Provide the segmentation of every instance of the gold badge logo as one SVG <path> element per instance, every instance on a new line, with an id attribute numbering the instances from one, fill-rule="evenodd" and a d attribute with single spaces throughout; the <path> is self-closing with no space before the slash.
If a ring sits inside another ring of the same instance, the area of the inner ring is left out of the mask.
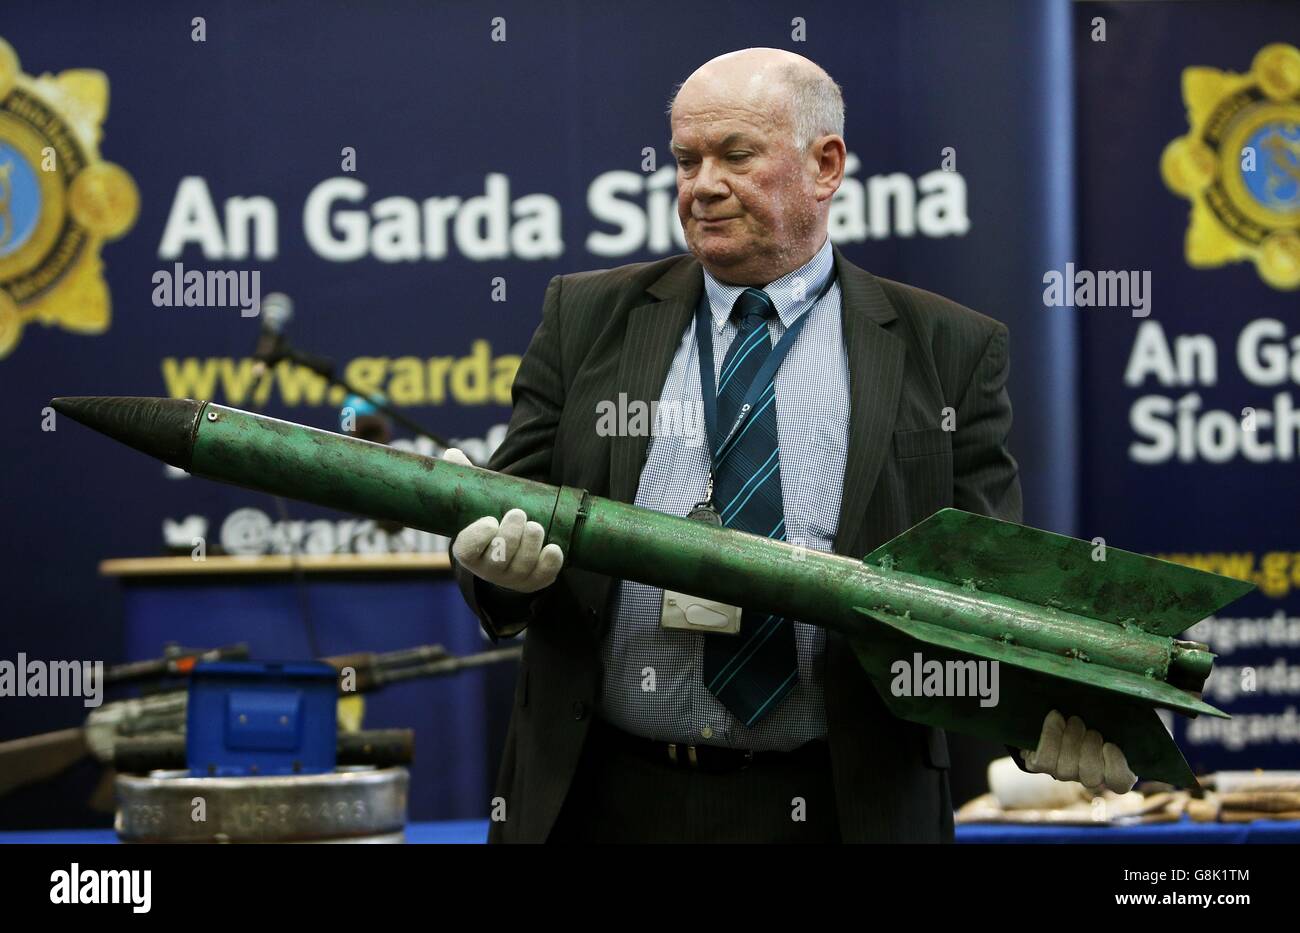
<path id="1" fill-rule="evenodd" d="M 1191 131 L 1167 145 L 1160 162 L 1161 175 L 1170 189 L 1193 203 L 1184 249 L 1189 266 L 1205 268 L 1246 260 L 1253 261 L 1261 278 L 1275 289 L 1288 290 L 1300 287 L 1300 50 L 1290 44 L 1269 44 L 1256 54 L 1250 72 L 1244 75 L 1203 67 L 1185 68 L 1181 83 Z"/>
<path id="2" fill-rule="evenodd" d="M 108 329 L 111 301 L 101 273 L 100 249 L 103 242 L 122 236 L 135 223 L 140 199 L 134 182 L 126 170 L 99 158 L 98 143 L 108 101 L 107 77 L 99 71 L 75 70 L 34 78 L 21 73 L 14 49 L 0 37 L 0 359 L 10 354 L 27 323 L 34 320 L 78 333 L 97 334 Z"/>

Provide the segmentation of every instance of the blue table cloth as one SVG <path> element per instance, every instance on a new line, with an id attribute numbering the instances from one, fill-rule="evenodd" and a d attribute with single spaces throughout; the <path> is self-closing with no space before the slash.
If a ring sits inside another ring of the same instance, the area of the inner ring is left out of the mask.
<path id="1" fill-rule="evenodd" d="M 1109 827 L 1059 827 L 984 825 L 958 826 L 955 840 L 960 844 L 1095 844 L 1300 843 L 1300 821 L 1259 821 L 1248 824 L 1217 824 L 1195 823 L 1185 819 L 1177 823 L 1117 828 Z M 454 821 L 410 823 L 405 832 L 410 844 L 477 844 L 486 841 L 488 820 L 459 820 Z M 0 844 L 116 844 L 118 839 L 112 829 L 86 829 L 19 832 L 0 832 Z"/>

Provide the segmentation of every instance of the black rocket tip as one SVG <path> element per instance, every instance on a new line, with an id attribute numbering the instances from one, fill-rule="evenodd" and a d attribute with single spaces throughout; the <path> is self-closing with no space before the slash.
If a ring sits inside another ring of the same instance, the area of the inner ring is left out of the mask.
<path id="1" fill-rule="evenodd" d="M 189 469 L 193 442 L 200 413 L 206 403 L 196 400 L 141 397 L 92 397 L 58 397 L 50 403 L 56 412 L 144 453 L 185 470 Z"/>

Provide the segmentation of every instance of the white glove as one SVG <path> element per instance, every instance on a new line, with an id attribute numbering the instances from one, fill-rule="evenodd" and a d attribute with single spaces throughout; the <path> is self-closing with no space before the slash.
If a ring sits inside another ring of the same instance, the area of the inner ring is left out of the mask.
<path id="1" fill-rule="evenodd" d="M 563 564 L 564 554 L 555 542 L 542 547 L 546 532 L 539 523 L 528 520 L 524 511 L 516 508 L 508 511 L 499 522 L 491 516 L 484 516 L 461 530 L 452 544 L 452 552 L 457 562 L 479 578 L 497 586 L 523 593 L 530 593 L 545 588 L 554 582 Z M 449 447 L 442 458 L 458 465 L 472 466 L 461 450 Z"/>
<path id="2" fill-rule="evenodd" d="M 1121 749 L 1113 743 L 1106 743 L 1097 731 L 1088 729 L 1081 718 L 1073 715 L 1067 722 L 1059 711 L 1053 710 L 1045 718 L 1037 749 L 1033 751 L 1021 750 L 1021 756 L 1029 772 L 1049 774 L 1060 781 L 1078 781 L 1096 795 L 1103 787 L 1120 794 L 1129 792 L 1136 783 L 1136 777 L 1131 770 Z"/>

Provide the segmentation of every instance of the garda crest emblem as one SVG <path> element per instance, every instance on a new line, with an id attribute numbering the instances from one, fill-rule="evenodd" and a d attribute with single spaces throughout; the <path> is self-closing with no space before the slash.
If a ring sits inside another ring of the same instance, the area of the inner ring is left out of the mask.
<path id="1" fill-rule="evenodd" d="M 99 158 L 100 125 L 107 111 L 108 85 L 103 72 L 76 69 L 34 78 L 21 73 L 15 50 L 0 37 L 0 359 L 8 355 L 17 344 L 24 326 L 34 320 L 78 333 L 95 334 L 107 329 L 110 318 L 110 301 L 99 255 L 102 242 L 122 236 L 136 221 L 139 199 L 135 183 L 125 170 Z"/>
<path id="2" fill-rule="evenodd" d="M 1166 186 L 1193 202 L 1184 250 L 1189 265 L 1203 268 L 1247 260 L 1253 261 L 1260 277 L 1273 288 L 1287 290 L 1300 287 L 1300 50 L 1290 44 L 1269 44 L 1256 54 L 1250 71 L 1244 75 L 1203 67 L 1186 68 L 1182 75 L 1182 90 L 1191 131 L 1167 145 L 1159 165 Z"/>

